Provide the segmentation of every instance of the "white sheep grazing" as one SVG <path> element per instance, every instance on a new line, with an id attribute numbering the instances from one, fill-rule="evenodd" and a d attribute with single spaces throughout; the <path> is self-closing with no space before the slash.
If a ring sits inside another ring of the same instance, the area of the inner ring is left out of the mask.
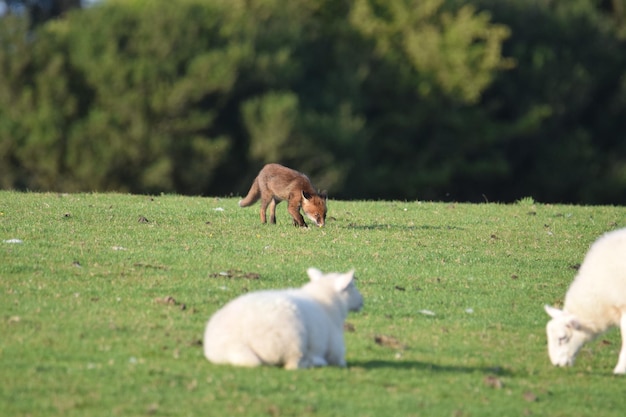
<path id="1" fill-rule="evenodd" d="M 626 228 L 604 234 L 589 249 L 575 279 L 566 294 L 563 311 L 546 305 L 545 310 L 553 318 L 546 325 L 549 356 L 553 365 L 560 366 L 573 365 L 575 357 L 582 345 L 614 326 L 621 326 L 622 345 L 617 364 L 613 372 L 617 374 L 626 374 Z"/>
<path id="2" fill-rule="evenodd" d="M 346 366 L 343 327 L 348 311 L 359 311 L 363 305 L 363 298 L 354 284 L 354 272 L 323 274 L 319 269 L 309 268 L 307 272 L 311 281 L 299 289 L 271 290 L 252 292 L 241 296 L 231 301 L 213 315 L 206 326 L 203 345 L 205 357 L 213 363 L 253 367 L 261 365 L 281 365 L 288 369 L 295 369 L 329 365 Z"/>

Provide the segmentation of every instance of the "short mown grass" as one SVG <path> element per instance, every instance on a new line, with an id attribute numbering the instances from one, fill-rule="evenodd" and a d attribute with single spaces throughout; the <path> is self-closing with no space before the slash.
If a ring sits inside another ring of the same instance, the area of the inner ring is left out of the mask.
<path id="1" fill-rule="evenodd" d="M 0 414 L 8 416 L 434 416 L 622 416 L 626 405 L 626 379 L 611 375 L 620 347 L 620 333 L 614 329 L 583 348 L 573 369 L 552 368 L 546 353 L 544 303 L 559 305 L 588 247 L 600 234 L 626 225 L 626 207 L 590 207 L 540 204 L 527 197 L 512 205 L 382 201 L 330 201 L 326 228 L 294 229 L 284 203 L 277 208 L 278 225 L 260 225 L 257 206 L 241 210 L 235 198 L 208 198 L 161 195 L 19 193 L 2 191 L 0 201 Z M 346 337 L 348 367 L 290 371 L 277 368 L 244 369 L 213 365 L 203 358 L 201 340 L 207 318 L 228 300 L 250 290 L 300 286 L 307 281 L 305 270 L 311 265 L 330 272 L 356 268 L 358 286 L 365 298 L 364 311 L 349 316 Z"/>

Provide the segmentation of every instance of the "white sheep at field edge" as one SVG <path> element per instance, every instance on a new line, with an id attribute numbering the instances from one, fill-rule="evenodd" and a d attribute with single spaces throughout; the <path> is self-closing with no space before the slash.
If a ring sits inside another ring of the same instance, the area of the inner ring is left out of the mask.
<path id="1" fill-rule="evenodd" d="M 575 357 L 582 345 L 611 328 L 617 326 L 621 327 L 622 345 L 617 364 L 613 372 L 617 374 L 626 374 L 626 229 L 620 229 L 605 234 L 593 243 L 586 255 L 576 277 L 566 293 L 563 310 L 546 305 L 545 310 L 552 318 L 546 325 L 549 357 L 553 365 L 560 366 L 573 365 Z"/>
<path id="2" fill-rule="evenodd" d="M 330 365 L 346 366 L 343 327 L 348 311 L 359 311 L 363 304 L 363 298 L 354 284 L 354 270 L 344 274 L 336 273 L 323 274 L 319 269 L 309 268 L 307 272 L 311 281 L 299 289 L 271 290 L 252 292 L 233 299 L 214 314 L 207 324 L 204 336 L 203 346 L 205 357 L 213 363 L 243 366 L 276 365 L 291 369 Z"/>

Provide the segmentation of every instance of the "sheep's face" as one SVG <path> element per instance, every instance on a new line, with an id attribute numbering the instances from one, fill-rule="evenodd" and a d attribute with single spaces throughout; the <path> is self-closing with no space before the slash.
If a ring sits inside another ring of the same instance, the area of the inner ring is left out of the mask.
<path id="1" fill-rule="evenodd" d="M 363 298 L 361 294 L 356 287 L 354 280 L 351 280 L 347 287 L 342 290 L 342 295 L 345 297 L 349 311 L 360 311 L 363 306 Z"/>
<path id="2" fill-rule="evenodd" d="M 548 345 L 548 352 L 552 364 L 556 366 L 572 366 L 574 362 L 576 355 L 586 339 L 586 335 L 581 329 L 579 320 L 573 315 L 558 309 L 552 307 L 546 306 L 546 311 L 553 318 L 547 324 L 546 328 Z"/>

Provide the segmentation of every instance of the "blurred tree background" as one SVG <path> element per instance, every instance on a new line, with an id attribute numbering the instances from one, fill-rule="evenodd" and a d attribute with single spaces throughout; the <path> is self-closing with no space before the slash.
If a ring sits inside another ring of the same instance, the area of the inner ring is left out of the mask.
<path id="1" fill-rule="evenodd" d="M 512 202 L 528 195 L 539 201 L 587 204 L 626 204 L 626 0 L 176 0 L 107 0 L 86 2 L 78 0 L 0 1 L 0 187 L 4 189 L 58 191 L 112 191 L 206 195 L 244 194 L 263 163 L 278 162 L 307 173 L 318 187 L 327 189 L 332 198 Z"/>

